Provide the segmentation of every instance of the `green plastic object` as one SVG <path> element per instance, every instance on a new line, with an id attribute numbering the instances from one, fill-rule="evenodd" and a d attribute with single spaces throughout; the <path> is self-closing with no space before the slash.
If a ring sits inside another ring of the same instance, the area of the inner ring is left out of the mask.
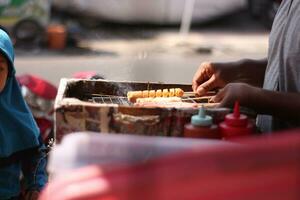
<path id="1" fill-rule="evenodd" d="M 30 20 L 35 22 L 39 24 L 40 26 L 45 27 L 49 24 L 50 20 L 50 16 L 51 2 L 53 0 L 0 0 L 0 25 L 9 28 L 13 27 L 25 20 Z"/>
<path id="2" fill-rule="evenodd" d="M 192 116 L 191 120 L 191 124 L 195 126 L 211 126 L 213 124 L 212 119 L 212 117 L 207 115 L 206 115 L 204 106 L 202 104 L 202 106 L 199 110 L 199 111 L 198 115 L 196 115 Z"/>

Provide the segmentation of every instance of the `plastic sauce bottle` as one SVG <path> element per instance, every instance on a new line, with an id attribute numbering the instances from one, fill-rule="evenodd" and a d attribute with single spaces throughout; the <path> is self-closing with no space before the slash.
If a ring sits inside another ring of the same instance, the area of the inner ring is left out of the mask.
<path id="1" fill-rule="evenodd" d="M 219 125 L 221 134 L 224 139 L 234 138 L 237 137 L 251 135 L 254 131 L 254 124 L 250 122 L 247 116 L 242 114 L 240 114 L 240 108 L 238 100 L 237 102 L 236 100 L 234 108 L 234 112 L 231 114 L 226 115 L 224 122 L 220 123 Z"/>
<path id="2" fill-rule="evenodd" d="M 184 126 L 184 137 L 193 138 L 205 138 L 216 139 L 221 138 L 220 135 L 219 130 L 217 125 L 213 124 L 212 119 L 212 117 L 205 114 L 205 110 L 203 106 L 202 106 L 199 111 L 199 114 L 197 115 L 192 116 L 191 121 L 191 123 Z"/>

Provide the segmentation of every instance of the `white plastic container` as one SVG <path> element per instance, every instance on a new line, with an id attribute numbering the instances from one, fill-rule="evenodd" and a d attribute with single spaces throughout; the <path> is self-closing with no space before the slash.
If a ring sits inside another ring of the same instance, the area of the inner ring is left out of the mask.
<path id="1" fill-rule="evenodd" d="M 82 132 L 66 135 L 62 141 L 62 143 L 54 147 L 50 155 L 48 170 L 52 176 L 63 174 L 64 171 L 81 167 L 93 164 L 101 165 L 105 170 L 110 169 L 115 166 L 119 166 L 136 163 L 146 162 L 157 157 L 181 152 L 195 148 L 204 148 L 202 149 L 215 148 L 221 146 L 228 145 L 227 142 L 216 140 L 176 138 L 160 137 L 152 137 L 128 135 L 113 134 L 85 133 Z"/>

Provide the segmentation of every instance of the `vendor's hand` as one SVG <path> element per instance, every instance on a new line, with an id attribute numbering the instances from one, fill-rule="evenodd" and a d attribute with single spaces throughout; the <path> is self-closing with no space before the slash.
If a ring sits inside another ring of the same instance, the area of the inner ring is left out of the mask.
<path id="1" fill-rule="evenodd" d="M 228 63 L 217 63 L 205 62 L 200 65 L 197 71 L 194 76 L 192 86 L 194 92 L 201 96 L 211 90 L 224 87 L 227 83 L 234 81 L 235 77 L 236 72 L 237 74 L 238 68 L 238 62 Z"/>
<path id="2" fill-rule="evenodd" d="M 249 106 L 254 102 L 251 102 L 256 93 L 256 88 L 247 84 L 243 83 L 231 83 L 227 85 L 217 93 L 217 95 L 212 98 L 211 101 L 212 102 L 216 103 L 220 103 L 220 107 L 232 107 L 237 100 L 239 101 L 241 105 L 245 106 Z"/>
<path id="3" fill-rule="evenodd" d="M 39 192 L 37 191 L 29 191 L 27 192 L 26 192 L 24 200 L 37 200 L 39 196 Z"/>
<path id="4" fill-rule="evenodd" d="M 206 62 L 200 65 L 199 69 L 197 71 L 194 76 L 192 85 L 193 87 L 193 91 L 199 95 L 203 95 L 207 92 L 216 88 L 223 88 L 226 84 L 231 83 L 246 83 L 258 87 L 262 87 L 264 79 L 265 71 L 267 64 L 267 59 L 255 60 L 244 59 L 235 62 L 221 63 L 216 63 Z"/>

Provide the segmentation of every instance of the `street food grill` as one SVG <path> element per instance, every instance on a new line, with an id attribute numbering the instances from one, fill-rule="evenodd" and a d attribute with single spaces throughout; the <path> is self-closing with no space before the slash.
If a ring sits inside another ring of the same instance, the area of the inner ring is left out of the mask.
<path id="1" fill-rule="evenodd" d="M 109 133 L 123 133 L 139 135 L 168 136 L 173 136 L 180 137 L 183 133 L 183 128 L 186 123 L 190 121 L 190 117 L 198 112 L 198 108 L 202 105 L 207 106 L 207 113 L 212 115 L 215 120 L 220 120 L 230 111 L 226 109 L 212 108 L 216 104 L 210 104 L 209 100 L 214 93 L 210 93 L 207 97 L 197 97 L 194 93 L 186 91 L 191 91 L 191 85 L 179 84 L 171 84 L 140 82 L 122 82 L 102 80 L 61 79 L 59 89 L 55 104 L 55 129 L 57 142 L 59 142 L 63 136 L 69 133 L 77 131 L 89 131 Z M 134 96 L 132 101 L 132 93 L 136 95 L 135 91 L 143 96 Z"/>
<path id="2" fill-rule="evenodd" d="M 198 108 L 202 105 L 204 105 L 208 108 L 209 107 L 214 107 L 218 104 L 212 103 L 208 103 L 211 96 L 199 97 L 188 97 L 190 96 L 182 97 L 153 97 L 137 98 L 133 101 L 132 99 L 128 99 L 127 97 L 117 96 L 103 95 L 99 95 L 93 94 L 94 96 L 90 101 L 97 103 L 104 104 L 112 104 L 123 105 L 139 107 L 145 107 L 176 108 Z"/>
<path id="3" fill-rule="evenodd" d="M 114 104 L 132 106 L 156 107 L 176 107 L 174 108 L 183 107 L 187 108 L 192 107 L 196 108 L 203 104 L 207 107 L 213 107 L 218 104 L 209 103 L 210 98 L 215 94 L 211 92 L 207 96 L 201 97 L 196 97 L 194 92 L 185 92 L 180 88 L 171 88 L 169 89 L 146 90 L 140 91 L 128 91 L 127 96 L 120 96 L 100 94 L 91 94 L 92 98 L 88 100 L 96 103 L 107 104 Z"/>

